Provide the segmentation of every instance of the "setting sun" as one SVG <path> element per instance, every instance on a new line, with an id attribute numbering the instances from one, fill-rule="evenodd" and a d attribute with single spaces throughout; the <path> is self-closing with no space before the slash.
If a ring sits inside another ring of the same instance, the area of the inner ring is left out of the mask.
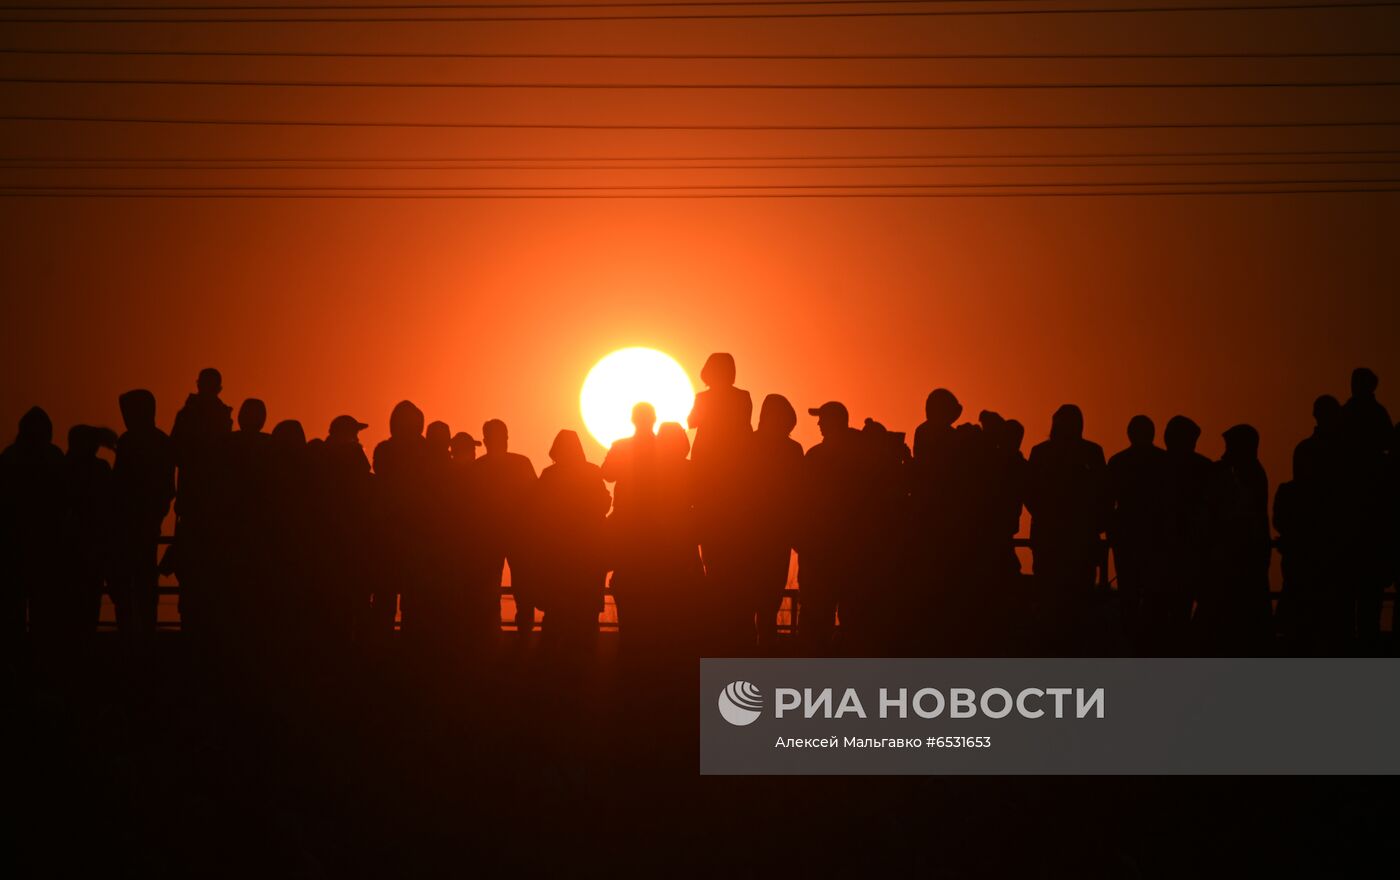
<path id="1" fill-rule="evenodd" d="M 655 407 L 658 423 L 672 421 L 684 424 L 694 401 L 694 388 L 688 375 L 678 362 L 665 353 L 644 346 L 618 350 L 604 357 L 590 371 L 580 392 L 580 408 L 585 425 L 594 438 L 605 447 L 633 433 L 630 417 L 633 405 L 648 401 Z"/>

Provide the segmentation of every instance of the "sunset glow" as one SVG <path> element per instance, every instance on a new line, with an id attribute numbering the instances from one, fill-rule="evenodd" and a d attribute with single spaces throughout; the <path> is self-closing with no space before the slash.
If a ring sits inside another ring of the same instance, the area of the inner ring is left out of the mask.
<path id="1" fill-rule="evenodd" d="M 673 421 L 684 425 L 694 401 L 694 387 L 683 367 L 673 358 L 663 352 L 643 347 L 632 347 L 616 351 L 601 359 L 590 371 L 580 392 L 580 409 L 585 425 L 594 438 L 605 447 L 633 433 L 630 417 L 633 405 L 648 401 L 656 408 L 658 423 Z"/>

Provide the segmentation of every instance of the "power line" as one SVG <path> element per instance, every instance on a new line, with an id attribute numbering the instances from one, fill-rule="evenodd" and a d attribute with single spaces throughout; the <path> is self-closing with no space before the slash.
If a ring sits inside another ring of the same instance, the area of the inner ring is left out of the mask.
<path id="1" fill-rule="evenodd" d="M 620 2 L 481 3 L 405 4 L 263 4 L 131 5 L 121 4 L 44 6 L 8 5 L 0 7 L 0 11 L 81 12 L 86 11 L 245 11 L 308 10 L 312 11 L 502 9 L 638 8 L 810 6 L 908 5 L 947 2 L 1014 2 L 1014 0 L 694 0 L 687 2 L 672 0 L 625 0 Z"/>
<path id="2" fill-rule="evenodd" d="M 216 157 L 0 156 L 0 162 L 147 162 L 180 163 L 229 162 L 460 162 L 623 162 L 777 161 L 796 162 L 821 161 L 942 160 L 965 159 L 1084 159 L 1238 157 L 1260 156 L 1281 157 L 1291 156 L 1400 154 L 1400 149 L 1340 149 L 1326 148 L 1309 150 L 1159 151 L 1140 151 L 1105 153 L 923 153 L 911 154 L 697 155 L 675 156 L 638 155 L 565 157 L 557 156 L 460 156 L 399 158 L 387 157 Z"/>
<path id="3" fill-rule="evenodd" d="M 183 185 L 179 186 L 135 185 L 71 186 L 62 185 L 4 186 L 9 190 L 63 191 L 71 190 L 175 192 L 185 191 L 214 192 L 243 192 L 260 191 L 283 192 L 327 191 L 344 192 L 547 192 L 615 191 L 620 192 L 748 190 L 765 191 L 833 190 L 994 189 L 1022 188 L 1033 189 L 1091 186 L 1102 187 L 1193 186 L 1268 186 L 1358 184 L 1400 184 L 1400 177 L 1392 178 L 1354 178 L 1158 181 L 1007 182 L 944 183 L 762 184 L 704 184 L 548 185 L 397 186 L 317 185 Z"/>
<path id="4" fill-rule="evenodd" d="M 528 53 L 506 52 L 396 52 L 225 50 L 69 49 L 0 47 L 0 54 L 73 56 L 228 57 L 432 59 L 589 60 L 710 61 L 921 61 L 1024 60 L 1187 60 L 1369 58 L 1400 58 L 1398 51 L 1273 52 L 1101 53 L 898 53 L 876 54 L 720 54 L 698 53 Z"/>
<path id="5" fill-rule="evenodd" d="M 1398 157 L 1387 159 L 1317 159 L 1146 161 L 1109 162 L 1037 162 L 1015 163 L 988 162 L 914 163 L 826 163 L 808 164 L 786 163 L 734 164 L 619 164 L 611 165 L 559 164 L 555 165 L 487 164 L 439 164 L 433 165 L 308 163 L 292 164 L 214 164 L 192 165 L 117 163 L 66 164 L 62 163 L 12 163 L 0 158 L 0 170 L 45 171 L 97 170 L 102 171 L 285 171 L 390 171 L 420 173 L 434 171 L 579 171 L 772 170 L 829 170 L 1031 168 L 1105 169 L 1109 168 L 1196 167 L 1354 166 L 1400 164 Z"/>
<path id="6" fill-rule="evenodd" d="M 1331 11 L 1386 8 L 1394 8 L 1400 4 L 1391 0 L 1363 0 L 1363 2 L 1176 6 L 1136 7 L 1099 7 L 1008 9 L 968 9 L 731 13 L 625 13 L 620 14 L 468 16 L 421 15 L 405 16 L 270 17 L 52 18 L 0 18 L 3 23 L 72 24 L 251 24 L 284 23 L 328 24 L 341 23 L 548 22 L 736 20 L 965 17 L 1013 16 L 1178 14 L 1284 11 Z"/>
<path id="7" fill-rule="evenodd" d="M 543 200 L 705 200 L 915 199 L 1069 198 L 1196 196 L 1300 195 L 1305 194 L 1371 194 L 1400 193 L 1400 189 L 1375 187 L 1172 190 L 1121 190 L 1099 191 L 1088 190 L 1047 192 L 980 192 L 966 193 L 932 192 L 806 193 L 696 193 L 674 194 L 620 193 L 584 194 L 557 193 L 551 194 L 385 194 L 363 193 L 333 194 L 222 193 L 202 194 L 77 192 L 12 192 L 0 186 L 0 198 L 207 200 L 379 200 L 417 201 L 440 200 L 460 201 Z"/>
<path id="8" fill-rule="evenodd" d="M 867 91 L 890 90 L 954 91 L 973 90 L 1061 90 L 1242 89 L 1387 88 L 1400 86 L 1400 80 L 1257 82 L 1240 81 L 1210 82 L 1152 82 L 920 83 L 695 83 L 673 82 L 623 83 L 609 82 L 499 82 L 461 81 L 370 81 L 194 79 L 119 79 L 20 77 L 0 77 L 0 84 L 25 85 L 86 85 L 165 87 L 219 87 L 332 88 L 507 90 L 696 90 Z"/>
<path id="9" fill-rule="evenodd" d="M 1009 124 L 701 124 L 414 122 L 396 122 L 365 120 L 288 120 L 213 118 L 117 117 L 55 115 L 0 115 L 0 122 L 42 122 L 110 124 L 305 127 L 347 127 L 425 129 L 522 130 L 733 131 L 996 131 L 1019 130 L 1102 130 L 1344 128 L 1400 126 L 1400 121 L 1209 122 Z"/>

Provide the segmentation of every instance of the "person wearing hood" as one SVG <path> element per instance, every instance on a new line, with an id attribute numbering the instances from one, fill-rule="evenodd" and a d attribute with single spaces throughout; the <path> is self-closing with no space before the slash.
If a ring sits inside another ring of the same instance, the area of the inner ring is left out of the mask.
<path id="1" fill-rule="evenodd" d="M 822 440 L 806 452 L 803 462 L 799 508 L 802 521 L 797 544 L 799 560 L 800 608 L 797 633 L 812 656 L 825 656 L 833 647 L 837 614 L 841 617 L 843 637 L 866 632 L 868 621 L 858 619 L 861 598 L 867 593 L 869 539 L 876 503 L 872 490 L 875 475 L 866 437 L 850 426 L 846 405 L 832 400 L 807 412 L 817 418 Z"/>
<path id="2" fill-rule="evenodd" d="M 1110 515 L 1111 497 L 1102 447 L 1083 438 L 1084 419 L 1079 407 L 1068 403 L 1054 412 L 1049 439 L 1033 447 L 1029 460 L 1029 484 L 1026 505 L 1031 515 L 1030 537 L 1036 590 L 1050 610 L 1044 632 L 1055 650 L 1082 650 L 1089 631 L 1082 628 L 1089 623 L 1096 572 L 1104 561 L 1100 540 Z"/>
<path id="3" fill-rule="evenodd" d="M 1039 584 L 1056 596 L 1082 598 L 1092 589 L 1100 554 L 1099 539 L 1107 524 L 1110 496 L 1103 447 L 1083 438 L 1084 419 L 1079 407 L 1068 403 L 1054 413 L 1049 439 L 1033 447 L 1029 460 L 1029 492 L 1026 504 L 1032 514 L 1031 539 L 1035 575 Z"/>
<path id="4" fill-rule="evenodd" d="M 562 429 L 557 435 L 548 453 L 552 463 L 543 470 L 534 488 L 531 507 L 532 557 L 538 560 L 536 579 L 538 603 L 544 614 L 542 629 L 546 642 L 565 650 L 582 649 L 592 642 L 598 631 L 598 616 L 603 607 L 607 565 L 603 547 L 603 534 L 611 498 L 603 480 L 601 469 L 587 460 L 577 432 Z"/>

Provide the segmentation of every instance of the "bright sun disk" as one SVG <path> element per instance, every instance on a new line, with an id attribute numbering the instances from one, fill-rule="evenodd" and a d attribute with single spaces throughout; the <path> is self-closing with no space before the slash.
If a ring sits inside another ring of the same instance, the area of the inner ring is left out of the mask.
<path id="1" fill-rule="evenodd" d="M 586 428 L 603 447 L 610 447 L 615 441 L 632 435 L 631 410 L 639 402 L 650 402 L 656 410 L 658 424 L 672 420 L 684 426 L 694 401 L 694 388 L 688 375 L 677 361 L 661 351 L 643 347 L 631 347 L 612 352 L 603 358 L 590 370 L 580 392 L 580 409 Z"/>

